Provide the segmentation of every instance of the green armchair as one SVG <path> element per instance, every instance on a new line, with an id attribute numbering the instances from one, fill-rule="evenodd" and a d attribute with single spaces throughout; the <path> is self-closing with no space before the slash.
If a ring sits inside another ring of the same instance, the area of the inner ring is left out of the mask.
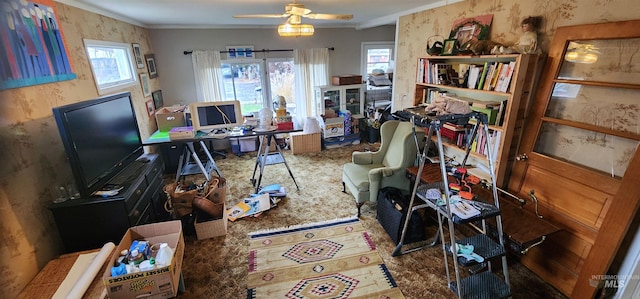
<path id="1" fill-rule="evenodd" d="M 374 152 L 352 152 L 352 162 L 344 164 L 342 178 L 343 192 L 349 191 L 355 198 L 358 213 L 360 217 L 360 209 L 366 201 L 376 202 L 379 189 L 389 186 L 395 187 L 409 193 L 409 181 L 406 175 L 406 169 L 414 165 L 417 155 L 417 151 L 411 123 L 392 120 L 383 123 L 380 129 L 381 139 L 380 149 Z M 417 128 L 416 133 L 417 140 L 422 144 L 424 137 L 424 130 Z"/>

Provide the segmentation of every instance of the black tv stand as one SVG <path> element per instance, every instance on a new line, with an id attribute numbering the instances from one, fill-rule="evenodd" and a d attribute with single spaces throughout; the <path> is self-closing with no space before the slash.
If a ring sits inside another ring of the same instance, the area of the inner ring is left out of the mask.
<path id="1" fill-rule="evenodd" d="M 127 166 L 104 185 L 109 185 L 122 187 L 118 194 L 104 197 L 92 196 L 54 204 L 50 206 L 66 251 L 71 252 L 100 248 L 107 242 L 119 243 L 129 227 L 155 222 L 170 220 L 170 214 L 165 210 L 164 205 L 167 198 L 163 191 L 164 183 L 163 175 L 164 161 L 156 154 L 146 154 Z"/>

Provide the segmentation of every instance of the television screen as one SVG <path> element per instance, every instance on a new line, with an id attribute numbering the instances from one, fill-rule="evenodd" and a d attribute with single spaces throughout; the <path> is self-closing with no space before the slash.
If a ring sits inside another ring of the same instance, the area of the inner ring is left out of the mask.
<path id="1" fill-rule="evenodd" d="M 132 103 L 130 93 L 127 92 L 54 108 L 53 112 L 79 191 L 83 197 L 88 197 L 94 192 L 98 190 L 122 169 L 141 155 L 143 150 L 135 113 Z"/>
<path id="2" fill-rule="evenodd" d="M 243 120 L 242 118 L 240 102 L 238 101 L 221 101 L 219 102 L 204 102 L 192 103 L 190 106 L 190 111 L 192 119 L 193 127 L 197 130 L 203 131 L 233 127 L 242 125 Z"/>

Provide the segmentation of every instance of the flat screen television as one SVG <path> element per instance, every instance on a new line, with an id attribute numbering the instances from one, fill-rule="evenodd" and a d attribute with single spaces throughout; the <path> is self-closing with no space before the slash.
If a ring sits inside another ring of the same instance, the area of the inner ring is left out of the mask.
<path id="1" fill-rule="evenodd" d="M 243 124 L 243 119 L 241 111 L 241 106 L 239 101 L 233 101 L 203 102 L 192 103 L 189 108 L 191 115 L 192 124 L 195 130 L 206 131 L 210 131 L 214 130 L 240 126 Z"/>
<path id="2" fill-rule="evenodd" d="M 129 92 L 126 92 L 53 108 L 53 114 L 79 191 L 83 198 L 88 198 L 96 191 L 102 188 L 107 182 L 128 165 L 144 153 L 135 112 Z"/>

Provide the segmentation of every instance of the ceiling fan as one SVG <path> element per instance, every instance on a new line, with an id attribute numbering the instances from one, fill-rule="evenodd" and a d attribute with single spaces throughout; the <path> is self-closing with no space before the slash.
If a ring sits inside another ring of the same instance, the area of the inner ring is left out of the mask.
<path id="1" fill-rule="evenodd" d="M 293 0 L 293 3 L 287 4 L 285 7 L 285 12 L 282 14 L 248 14 L 234 15 L 233 18 L 288 18 L 287 23 L 292 24 L 300 24 L 302 17 L 313 19 L 332 20 L 349 20 L 353 18 L 353 14 L 330 14 L 314 13 L 309 9 L 305 8 L 304 4 L 298 3 L 297 4 L 297 0 Z"/>

